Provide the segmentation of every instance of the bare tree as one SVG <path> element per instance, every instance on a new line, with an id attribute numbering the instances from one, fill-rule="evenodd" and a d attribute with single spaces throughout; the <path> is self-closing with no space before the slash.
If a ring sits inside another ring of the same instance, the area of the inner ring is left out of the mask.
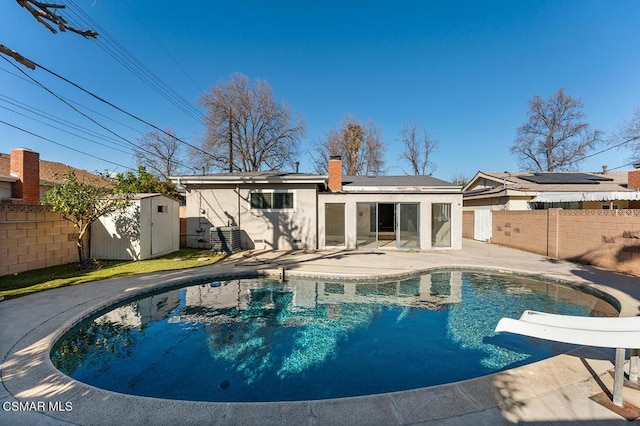
<path id="1" fill-rule="evenodd" d="M 214 157 L 202 158 L 191 150 L 191 154 L 206 168 L 244 172 L 264 170 L 279 170 L 294 164 L 299 141 L 305 135 L 305 123 L 300 115 L 293 121 L 291 112 L 286 103 L 279 103 L 274 99 L 271 88 L 267 82 L 258 80 L 251 83 L 246 75 L 233 73 L 227 81 L 219 83 L 201 97 L 200 103 L 207 108 L 206 129 L 206 136 L 201 149 L 209 153 Z"/>
<path id="2" fill-rule="evenodd" d="M 467 185 L 471 180 L 469 176 L 462 172 L 457 171 L 451 176 L 450 181 L 452 184 L 463 187 Z"/>
<path id="3" fill-rule="evenodd" d="M 622 124 L 618 133 L 612 142 L 616 143 L 623 149 L 631 151 L 631 159 L 633 163 L 640 162 L 640 108 L 637 108 L 633 117 Z"/>
<path id="4" fill-rule="evenodd" d="M 167 128 L 164 133 L 157 130 L 149 130 L 139 141 L 139 149 L 134 149 L 137 164 L 146 166 L 150 172 L 166 180 L 171 176 L 178 174 L 181 170 L 181 154 L 182 156 L 181 146 L 178 142 L 175 131 L 171 128 Z"/>
<path id="5" fill-rule="evenodd" d="M 589 124 L 584 121 L 586 117 L 581 100 L 566 94 L 561 87 L 556 93 L 546 100 L 537 95 L 529 100 L 528 122 L 518 128 L 515 141 L 510 150 L 519 162 L 522 170 L 533 171 L 561 171 L 574 170 L 590 151 L 594 149 L 601 139 L 601 131 L 589 129 Z"/>
<path id="6" fill-rule="evenodd" d="M 34 18 L 48 29 L 55 35 L 58 31 L 63 32 L 70 31 L 80 35 L 86 38 L 96 38 L 99 34 L 92 30 L 81 30 L 69 25 L 65 18 L 59 15 L 56 10 L 65 9 L 66 5 L 45 3 L 35 0 L 16 0 L 18 4 L 26 9 L 32 14 Z M 12 58 L 21 64 L 33 70 L 37 67 L 33 62 L 26 58 L 16 51 L 0 44 L 0 53 Z"/>
<path id="7" fill-rule="evenodd" d="M 384 155 L 386 147 L 381 135 L 381 128 L 370 121 L 365 124 L 358 121 L 354 116 L 346 115 L 339 127 L 331 129 L 325 136 L 324 140 L 316 145 L 316 152 L 317 156 L 314 160 L 314 165 L 316 172 L 323 174 L 327 173 L 327 161 L 330 156 L 338 155 L 342 157 L 343 163 L 343 172 L 347 175 L 378 175 L 383 172 L 384 164 Z"/>
<path id="8" fill-rule="evenodd" d="M 436 164 L 431 161 L 433 154 L 437 148 L 438 144 L 436 140 L 422 127 L 414 121 L 404 125 L 400 133 L 400 138 L 405 148 L 401 155 L 401 160 L 407 161 L 411 168 L 411 172 L 405 174 L 422 175 L 426 175 L 431 176 L 436 169 Z"/>

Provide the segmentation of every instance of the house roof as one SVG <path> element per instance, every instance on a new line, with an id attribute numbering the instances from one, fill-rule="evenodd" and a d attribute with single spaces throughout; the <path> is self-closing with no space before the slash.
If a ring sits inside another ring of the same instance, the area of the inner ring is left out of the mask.
<path id="1" fill-rule="evenodd" d="M 182 185 L 186 185 L 193 184 L 197 185 L 208 184 L 269 184 L 306 183 L 321 184 L 327 182 L 327 176 L 270 171 L 264 172 L 223 173 L 219 174 L 172 176 L 170 178 L 175 184 Z"/>
<path id="2" fill-rule="evenodd" d="M 342 176 L 343 185 L 356 186 L 429 186 L 456 186 L 451 183 L 429 176 Z"/>
<path id="3" fill-rule="evenodd" d="M 169 177 L 173 182 L 180 185 L 195 185 L 210 184 L 214 185 L 227 184 L 286 184 L 303 183 L 326 184 L 328 179 L 327 175 L 321 175 L 275 172 L 255 172 L 178 176 Z M 343 191 L 347 192 L 362 191 L 372 191 L 383 192 L 398 191 L 455 190 L 459 191 L 460 187 L 439 179 L 428 176 L 342 176 Z"/>
<path id="4" fill-rule="evenodd" d="M 523 196 L 532 197 L 534 201 L 543 201 L 550 199 L 557 201 L 595 201 L 615 199 L 636 199 L 631 195 L 620 195 L 625 193 L 630 194 L 637 192 L 627 188 L 628 171 L 601 173 L 543 173 L 521 172 L 499 172 L 479 171 L 476 175 L 463 190 L 463 199 L 476 199 L 508 196 L 513 197 Z"/>
<path id="5" fill-rule="evenodd" d="M 59 183 L 63 181 L 65 173 L 69 170 L 72 170 L 80 181 L 87 181 L 97 179 L 102 179 L 98 175 L 90 173 L 86 171 L 63 164 L 63 163 L 40 160 L 40 180 L 41 184 L 48 184 Z M 15 178 L 10 175 L 10 154 L 0 153 L 0 177 L 12 178 L 15 182 Z"/>
<path id="6" fill-rule="evenodd" d="M 460 187 L 446 181 L 429 176 L 408 176 L 343 176 L 342 181 L 343 191 L 347 192 L 360 191 L 378 191 L 382 192 L 389 191 L 408 191 L 443 190 L 455 190 L 459 191 Z"/>

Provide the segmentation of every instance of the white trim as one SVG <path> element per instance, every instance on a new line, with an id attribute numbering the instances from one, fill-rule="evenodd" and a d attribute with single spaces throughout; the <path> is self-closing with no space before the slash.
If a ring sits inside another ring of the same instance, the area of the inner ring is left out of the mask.
<path id="1" fill-rule="evenodd" d="M 328 177 L 324 176 L 295 175 L 279 176 L 209 176 L 206 175 L 202 176 L 175 176 L 169 177 L 171 181 L 182 186 L 189 185 L 213 185 L 218 184 L 222 185 L 237 184 L 326 184 Z"/>
<path id="2" fill-rule="evenodd" d="M 540 193 L 528 202 L 567 202 L 590 201 L 606 201 L 629 200 L 640 200 L 640 191 L 630 191 L 626 192 L 620 191 L 610 191 L 608 192 L 550 192 Z"/>
<path id="3" fill-rule="evenodd" d="M 462 187 L 458 186 L 428 187 L 422 186 L 364 186 L 344 185 L 342 191 L 345 192 L 374 193 L 376 194 L 381 193 L 412 193 L 460 193 Z"/>

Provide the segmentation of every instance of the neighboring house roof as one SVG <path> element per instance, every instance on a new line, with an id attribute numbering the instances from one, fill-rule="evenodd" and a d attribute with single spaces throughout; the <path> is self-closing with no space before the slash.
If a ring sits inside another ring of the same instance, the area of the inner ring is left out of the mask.
<path id="1" fill-rule="evenodd" d="M 627 188 L 628 171 L 601 173 L 569 173 L 496 172 L 480 171 L 463 190 L 463 198 L 467 200 L 498 197 L 531 197 L 531 202 L 605 201 L 625 199 L 629 200 L 640 200 L 640 192 Z"/>
<path id="2" fill-rule="evenodd" d="M 44 160 L 40 160 L 40 179 L 41 185 L 49 185 L 62 182 L 65 174 L 68 170 L 72 170 L 75 174 L 79 181 L 88 181 L 98 179 L 102 179 L 98 175 L 57 162 L 53 162 Z M 0 179 L 5 178 L 10 178 L 14 181 L 17 179 L 10 174 L 10 154 L 0 153 Z"/>

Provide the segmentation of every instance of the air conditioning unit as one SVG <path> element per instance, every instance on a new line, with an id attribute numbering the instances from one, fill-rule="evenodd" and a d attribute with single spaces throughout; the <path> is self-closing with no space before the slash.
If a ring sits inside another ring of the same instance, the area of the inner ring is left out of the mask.
<path id="1" fill-rule="evenodd" d="M 210 227 L 210 243 L 212 252 L 225 253 L 230 253 L 241 250 L 241 234 L 240 229 L 236 226 L 228 226 L 224 227 Z"/>

